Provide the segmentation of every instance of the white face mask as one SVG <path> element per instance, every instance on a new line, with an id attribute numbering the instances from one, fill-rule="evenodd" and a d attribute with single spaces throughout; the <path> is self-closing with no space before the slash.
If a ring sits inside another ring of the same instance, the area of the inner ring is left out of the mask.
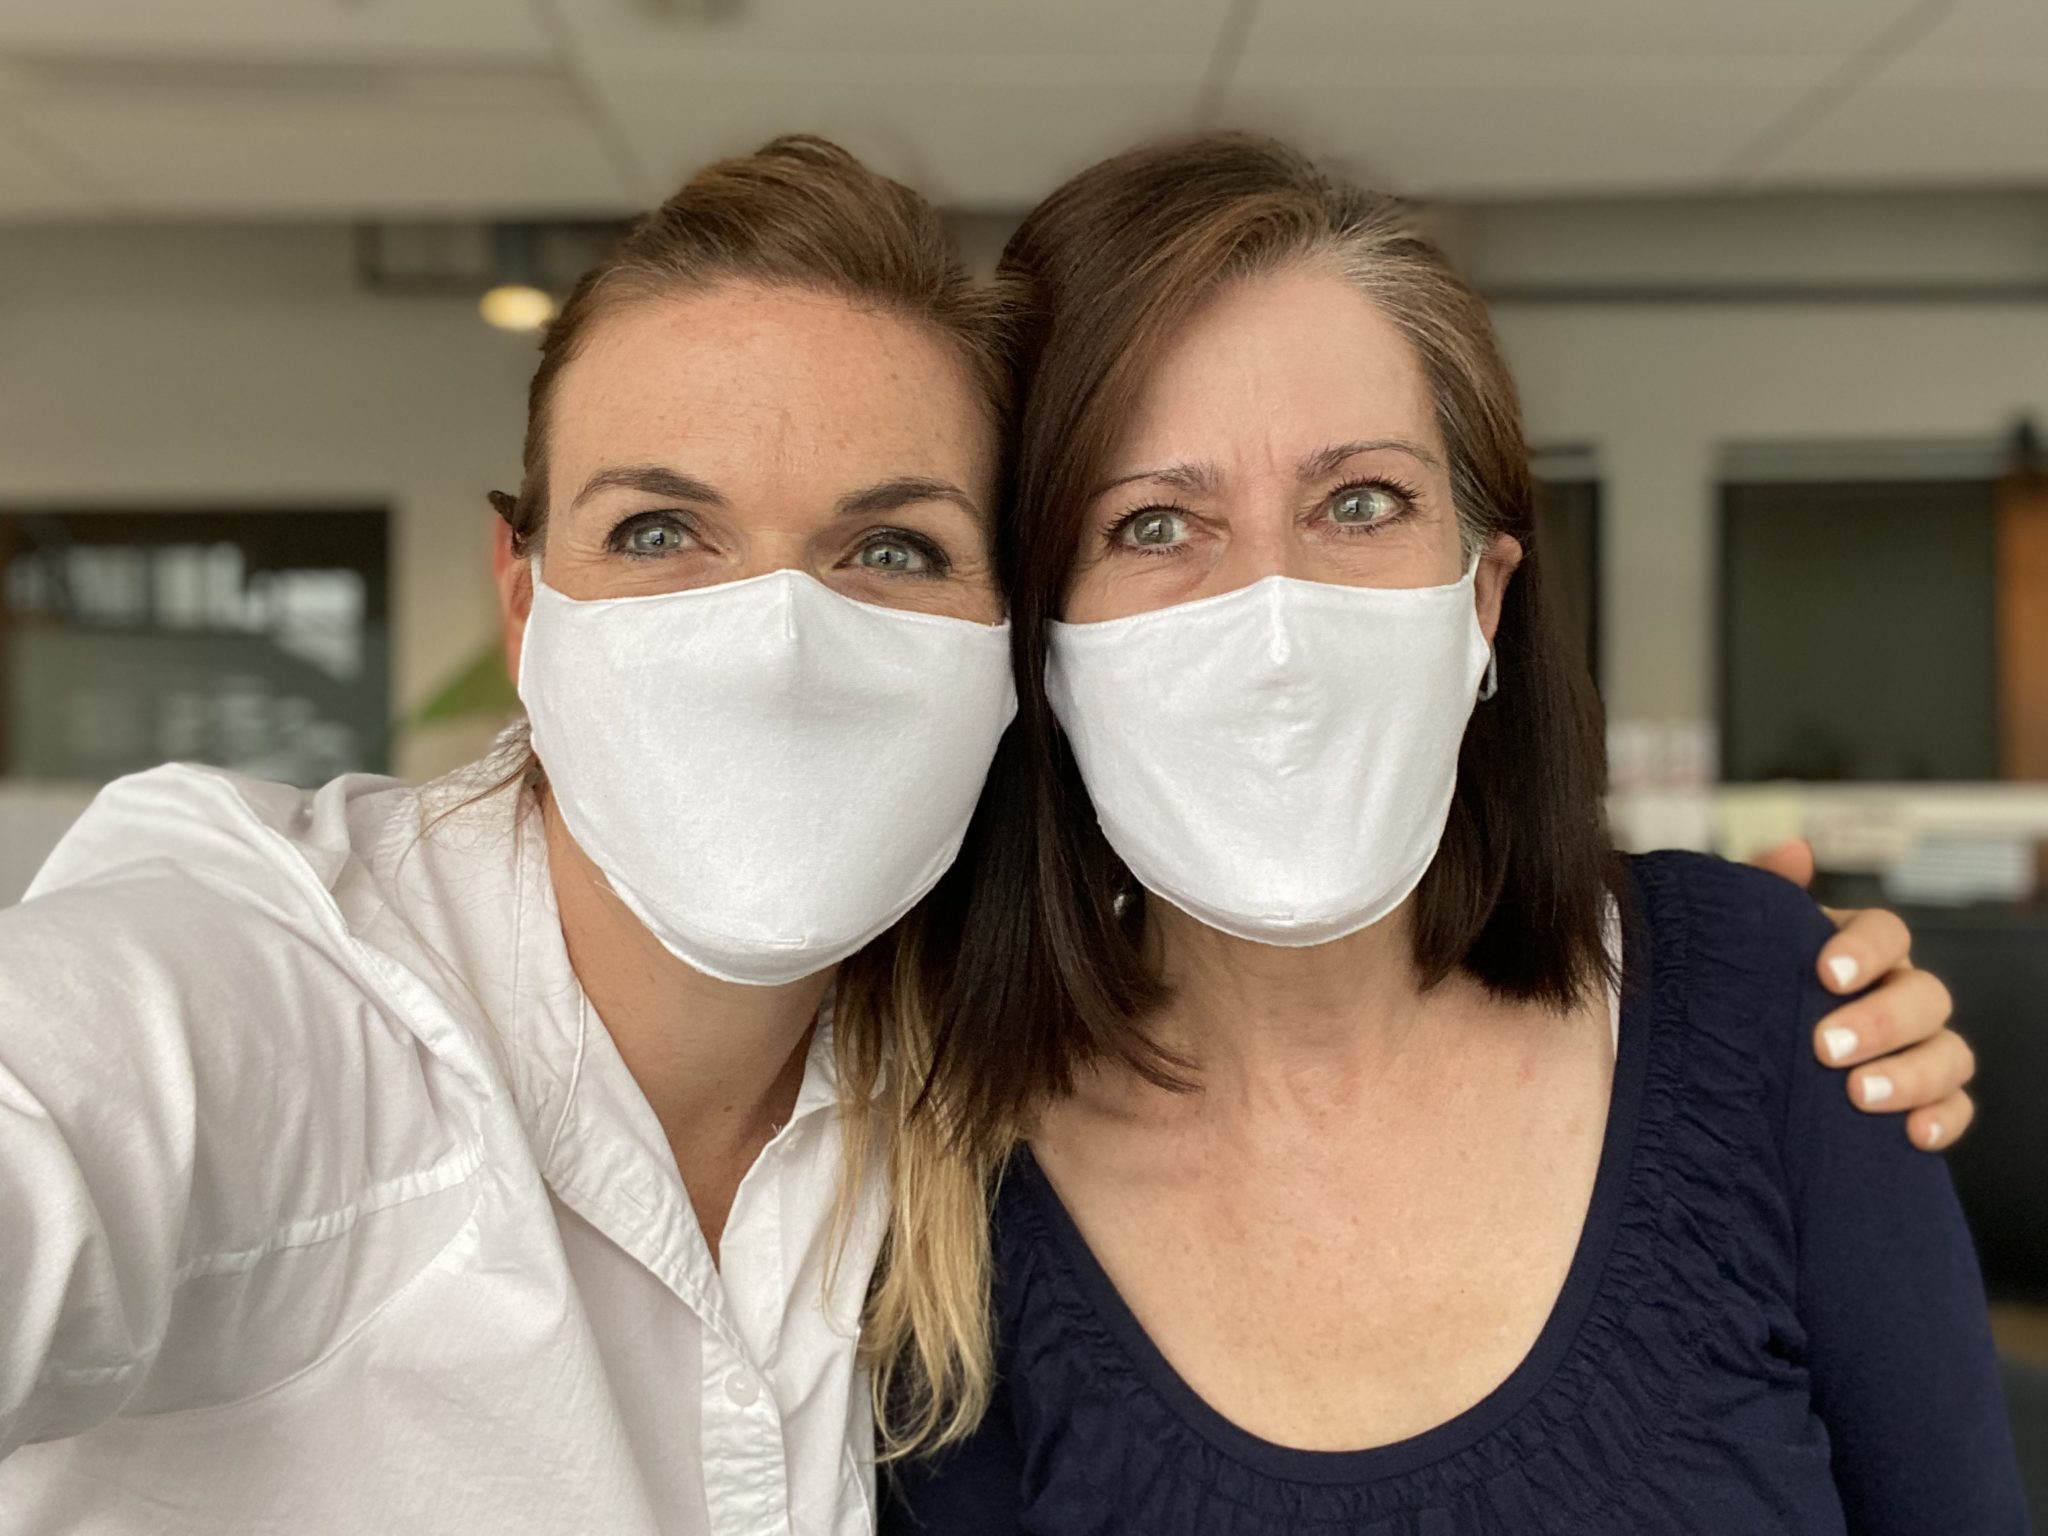
<path id="1" fill-rule="evenodd" d="M 1395 909 L 1419 885 L 1441 839 L 1455 785 L 1459 748 L 1490 653 L 1473 604 L 1475 564 L 1455 585 L 1416 589 L 1378 589 L 1270 577 L 1228 594 L 1100 623 L 1052 624 L 1047 687 L 1108 841 L 1142 885 L 1210 926 L 1248 940 L 1291 947 L 1324 943 L 1367 927 Z"/>
<path id="2" fill-rule="evenodd" d="M 789 982 L 838 962 L 887 929 L 928 892 L 955 858 L 1001 734 L 1016 711 L 1007 628 L 857 603 L 802 573 L 786 570 L 728 584 L 648 596 L 578 602 L 536 581 L 518 678 L 537 752 L 565 827 L 631 911 L 677 957 L 719 979 L 762 985 Z"/>

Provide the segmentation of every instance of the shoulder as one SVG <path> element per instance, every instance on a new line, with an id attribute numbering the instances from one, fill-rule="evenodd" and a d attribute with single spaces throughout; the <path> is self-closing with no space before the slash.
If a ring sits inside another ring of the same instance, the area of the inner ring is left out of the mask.
<path id="1" fill-rule="evenodd" d="M 247 914 L 261 914 L 331 930 L 343 923 L 338 894 L 351 870 L 363 868 L 403 825 L 419 824 L 419 793 L 399 781 L 373 775 L 349 775 L 309 790 L 201 766 L 177 764 L 121 778 L 103 788 L 49 856 L 23 896 L 24 907 L 67 892 L 77 899 L 100 899 L 144 887 L 159 895 L 182 889 L 206 906 L 208 893 Z"/>
<path id="2" fill-rule="evenodd" d="M 420 787 L 381 776 L 351 774 L 309 790 L 199 766 L 173 765 L 117 780 L 103 789 L 52 852 L 17 907 L 0 911 L 0 975 L 31 979 L 54 969 L 36 963 L 41 944 L 93 947 L 109 985 L 128 970 L 189 988 L 233 986 L 251 1006 L 297 997 L 307 982 L 337 983 L 350 974 L 370 989 L 392 972 L 379 958 L 418 970 L 441 938 L 443 908 L 490 908 L 493 896 L 510 896 L 516 856 L 513 817 L 505 796 L 490 797 L 483 764 Z M 475 920 L 487 929 L 496 914 L 484 911 Z"/>
<path id="3" fill-rule="evenodd" d="M 1766 872 L 1693 853 L 1658 853 L 1629 860 L 1635 905 L 1624 940 L 1625 1005 L 1647 1033 L 1647 1072 L 1653 1120 L 1669 1120 L 1674 1129 L 1671 1157 L 1712 1171 L 1720 1200 L 1753 1181 L 1734 1166 L 1752 1164 L 1759 1205 L 1775 1205 L 1799 1156 L 1790 1128 L 1803 1107 L 1823 1098 L 1848 1110 L 1839 1075 L 1819 1063 L 1810 1044 L 1813 1027 L 1837 1002 L 1820 984 L 1816 961 L 1834 926 L 1804 890 Z"/>
<path id="4" fill-rule="evenodd" d="M 172 767 L 120 780 L 105 789 L 51 856 L 21 904 L 0 912 L 0 1072 L 81 1159 L 105 1164 L 106 1178 L 129 1178 L 152 1156 L 186 1168 L 191 1212 L 180 1262 L 203 1268 L 211 1254 L 261 1250 L 284 1225 L 358 1208 L 377 1192 L 474 1157 L 455 1069 L 421 1046 L 414 1020 L 382 981 L 343 909 L 366 847 L 397 822 L 411 794 L 387 780 L 344 780 L 312 792 L 198 768 Z"/>
<path id="5" fill-rule="evenodd" d="M 1682 929 L 1691 941 L 1718 955 L 1724 951 L 1781 961 L 1833 931 L 1823 912 L 1805 891 L 1774 874 L 1707 854 L 1677 850 L 1630 856 L 1626 861 L 1633 884 L 1643 900 L 1643 915 L 1662 926 Z"/>
<path id="6" fill-rule="evenodd" d="M 198 765 L 173 764 L 118 779 L 101 790 L 49 857 L 23 897 L 28 902 L 54 892 L 141 875 L 172 875 L 239 896 L 248 906 L 279 899 L 299 906 L 318 889 L 332 891 L 343 868 L 370 853 L 401 819 L 419 819 L 419 793 L 400 781 L 373 775 L 347 775 L 311 791 Z"/>
<path id="7" fill-rule="evenodd" d="M 1818 989 L 1816 966 L 1819 951 L 1835 929 L 1818 905 L 1801 889 L 1770 873 L 1694 852 L 1661 852 L 1628 859 L 1635 909 L 1624 918 L 1624 962 L 1629 967 L 1645 957 L 1654 971 L 1683 976 L 1689 1015 L 1697 1025 L 1752 1029 L 1784 1027 Z M 1632 943 L 1640 953 L 1626 954 Z"/>
<path id="8" fill-rule="evenodd" d="M 73 1018 L 76 1037 L 177 1034 L 187 1050 L 203 1053 L 211 1036 L 258 1057 L 315 1037 L 320 1021 L 368 1007 L 370 999 L 336 887 L 345 883 L 366 827 L 354 817 L 349 781 L 307 791 L 180 765 L 124 778 L 105 788 L 49 857 L 21 904 L 0 912 L 0 994 L 11 1012 Z"/>

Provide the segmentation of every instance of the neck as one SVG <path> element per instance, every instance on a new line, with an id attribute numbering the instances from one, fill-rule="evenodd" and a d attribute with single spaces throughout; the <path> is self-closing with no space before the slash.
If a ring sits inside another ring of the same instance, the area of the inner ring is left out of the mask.
<path id="1" fill-rule="evenodd" d="M 1411 903 L 1365 930 L 1325 944 L 1294 948 L 1252 942 L 1222 933 L 1155 896 L 1147 900 L 1146 943 L 1172 998 L 1160 1022 L 1159 1041 L 1193 1065 L 1207 1100 L 1261 1102 L 1276 1097 L 1310 1106 L 1317 1100 L 1344 1100 L 1353 1085 L 1381 1078 L 1422 1039 L 1426 999 L 1413 965 Z"/>
<path id="2" fill-rule="evenodd" d="M 570 961 L 591 1004 L 662 1126 L 713 1254 L 740 1180 L 777 1128 L 788 1120 L 799 1092 L 812 1026 L 834 973 L 829 969 L 782 986 L 751 986 L 722 981 L 693 968 L 671 954 L 617 896 L 566 830 L 545 793 L 542 798 L 552 881 Z"/>

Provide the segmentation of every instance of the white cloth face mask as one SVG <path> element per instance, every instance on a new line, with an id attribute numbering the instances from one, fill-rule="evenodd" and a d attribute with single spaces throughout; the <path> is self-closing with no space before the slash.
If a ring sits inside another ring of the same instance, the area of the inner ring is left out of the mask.
<path id="1" fill-rule="evenodd" d="M 1226 594 L 1105 622 L 1051 625 L 1047 687 L 1108 841 L 1143 886 L 1205 923 L 1240 938 L 1286 947 L 1325 943 L 1377 923 L 1414 891 L 1434 857 L 1449 815 L 1461 742 L 1491 655 L 1473 601 L 1477 561 L 1455 585 L 1413 589 L 1380 589 L 1270 577 Z"/>
<path id="2" fill-rule="evenodd" d="M 764 986 L 792 981 L 842 960 L 895 923 L 928 892 L 956 857 L 1000 737 L 1016 711 L 1008 628 L 855 602 L 796 570 L 655 596 L 576 601 L 543 584 L 537 572 L 517 683 L 551 795 L 568 831 L 630 910 L 673 954 L 712 977 Z"/>

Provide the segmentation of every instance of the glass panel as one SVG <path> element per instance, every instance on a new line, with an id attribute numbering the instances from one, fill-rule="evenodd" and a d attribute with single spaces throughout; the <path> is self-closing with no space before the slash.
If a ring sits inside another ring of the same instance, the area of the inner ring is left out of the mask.
<path id="1" fill-rule="evenodd" d="M 11 777 L 97 782 L 167 760 L 195 760 L 308 786 L 353 769 L 383 771 L 389 748 L 387 521 L 384 513 L 295 511 L 268 513 L 0 513 L 0 749 L 0 766 Z"/>
<path id="2" fill-rule="evenodd" d="M 1733 780 L 1983 780 L 1997 777 L 1993 503 L 1990 481 L 1742 484 L 1723 488 L 1722 711 L 1723 777 Z"/>

